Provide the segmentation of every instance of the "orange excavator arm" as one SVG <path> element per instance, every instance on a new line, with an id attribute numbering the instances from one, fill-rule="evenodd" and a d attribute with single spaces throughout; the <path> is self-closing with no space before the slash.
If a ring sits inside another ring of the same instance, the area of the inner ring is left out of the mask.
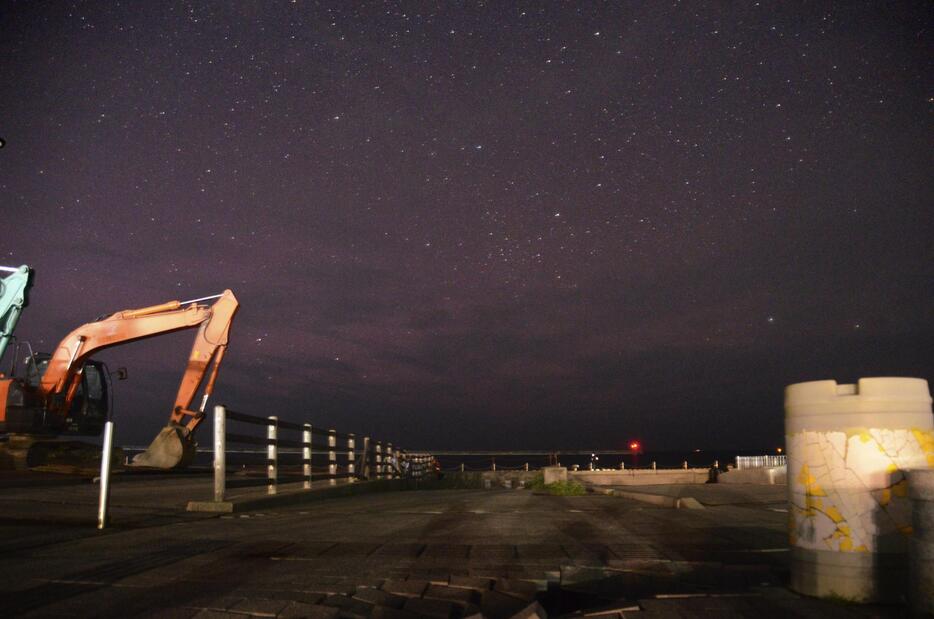
<path id="1" fill-rule="evenodd" d="M 81 381 L 81 373 L 85 362 L 92 355 L 107 348 L 168 333 L 198 327 L 185 372 L 182 378 L 168 427 L 157 438 L 153 445 L 171 428 L 184 442 L 202 421 L 207 401 L 213 390 L 220 365 L 227 347 L 230 325 L 239 307 L 238 301 L 230 290 L 225 290 L 221 295 L 188 301 L 171 301 L 150 307 L 120 311 L 101 320 L 83 325 L 73 331 L 61 341 L 52 356 L 39 388 L 45 403 L 46 410 L 54 414 L 64 414 L 70 407 Z M 198 410 L 191 410 L 191 404 L 205 377 L 213 364 Z M 211 307 L 199 302 L 217 298 Z"/>

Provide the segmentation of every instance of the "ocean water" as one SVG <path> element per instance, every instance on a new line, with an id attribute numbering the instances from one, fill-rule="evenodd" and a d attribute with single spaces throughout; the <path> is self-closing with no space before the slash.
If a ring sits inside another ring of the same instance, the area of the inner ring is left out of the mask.
<path id="1" fill-rule="evenodd" d="M 619 455 L 595 453 L 594 468 L 619 469 L 622 462 L 626 468 L 649 469 L 655 461 L 657 468 L 681 468 L 686 460 L 689 468 L 708 468 L 716 462 L 721 469 L 725 469 L 728 464 L 735 464 L 736 456 L 755 456 L 776 454 L 775 450 L 745 449 L 746 450 L 688 451 L 661 451 L 647 452 L 634 455 Z M 499 456 L 466 455 L 445 455 L 437 457 L 443 470 L 459 470 L 462 462 L 466 471 L 491 470 L 494 459 L 497 470 L 523 469 L 526 462 L 531 470 L 549 465 L 548 456 L 536 455 Z M 576 464 L 582 469 L 589 469 L 592 459 L 589 455 L 562 455 L 558 454 L 558 463 L 569 468 Z"/>
<path id="2" fill-rule="evenodd" d="M 746 450 L 659 451 L 647 452 L 634 455 L 622 455 L 595 453 L 594 468 L 619 469 L 622 462 L 626 469 L 650 469 L 655 461 L 657 468 L 681 468 L 686 460 L 689 468 L 709 468 L 715 461 L 722 470 L 729 464 L 734 464 L 736 456 L 758 456 L 775 454 L 775 450 L 745 449 Z M 527 462 L 530 469 L 536 469 L 549 465 L 549 457 L 538 454 L 534 455 L 491 456 L 466 453 L 462 455 L 443 455 L 437 457 L 444 471 L 459 471 L 462 463 L 465 471 L 476 471 L 491 470 L 494 460 L 497 470 L 521 470 Z M 265 450 L 249 448 L 235 449 L 227 453 L 228 466 L 246 465 L 251 466 L 263 466 L 266 460 Z M 564 455 L 558 454 L 558 464 L 570 468 L 574 465 L 587 470 L 591 463 L 591 455 Z M 195 467 L 210 467 L 213 457 L 210 447 L 200 447 L 193 463 Z M 301 456 L 299 450 L 283 449 L 280 453 L 280 465 L 299 465 Z M 317 449 L 313 455 L 313 464 L 316 469 L 325 469 L 328 463 L 326 454 Z M 124 447 L 125 453 L 130 457 L 144 448 L 141 447 Z M 341 467 L 347 463 L 343 454 L 338 454 L 338 462 Z"/>

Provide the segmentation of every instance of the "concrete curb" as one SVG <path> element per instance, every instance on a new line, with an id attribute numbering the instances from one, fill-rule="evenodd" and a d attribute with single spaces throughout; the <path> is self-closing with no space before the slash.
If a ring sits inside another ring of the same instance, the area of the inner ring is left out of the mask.
<path id="1" fill-rule="evenodd" d="M 287 489 L 273 495 L 246 497 L 219 502 L 209 501 L 189 501 L 187 511 L 191 512 L 214 513 L 235 513 L 300 504 L 305 502 L 352 496 L 374 492 L 393 491 L 403 490 L 408 487 L 407 480 L 377 480 L 322 488 L 302 489 Z"/>
<path id="2" fill-rule="evenodd" d="M 611 496 L 618 496 L 658 506 L 679 509 L 705 509 L 704 505 L 692 497 L 672 497 L 661 495 L 615 489 L 592 488 L 593 493 Z"/>

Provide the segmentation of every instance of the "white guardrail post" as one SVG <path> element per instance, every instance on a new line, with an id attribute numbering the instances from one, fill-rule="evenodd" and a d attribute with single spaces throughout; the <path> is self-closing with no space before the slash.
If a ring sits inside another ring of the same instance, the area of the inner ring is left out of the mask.
<path id="1" fill-rule="evenodd" d="M 382 446 L 380 441 L 376 441 L 375 448 L 374 463 L 375 461 L 376 479 L 384 479 L 384 472 L 382 460 Z"/>
<path id="2" fill-rule="evenodd" d="M 337 472 L 336 439 L 336 430 L 332 429 L 328 429 L 328 471 L 330 479 L 329 480 L 330 485 L 336 485 L 337 481 L 336 477 Z"/>
<path id="3" fill-rule="evenodd" d="M 363 439 L 362 453 L 363 451 L 362 460 L 363 471 L 361 471 L 363 479 L 369 480 L 371 475 L 370 452 L 370 437 L 366 435 Z"/>
<path id="4" fill-rule="evenodd" d="M 214 452 L 213 470 L 214 474 L 214 502 L 220 502 L 224 501 L 225 495 L 226 473 L 226 446 L 225 433 L 226 407 L 217 404 L 214 408 L 214 434 L 213 438 Z"/>
<path id="5" fill-rule="evenodd" d="M 348 434 L 347 443 L 347 471 L 349 475 L 347 479 L 348 483 L 352 483 L 356 481 L 355 478 L 355 434 Z"/>
<path id="6" fill-rule="evenodd" d="M 109 520 L 108 509 L 110 486 L 110 474 L 112 454 L 113 430 L 113 422 L 109 420 L 105 423 L 101 458 L 100 481 L 100 490 L 98 512 L 98 521 L 97 528 L 103 530 L 107 525 Z"/>
<path id="7" fill-rule="evenodd" d="M 302 454 L 303 466 L 303 475 L 304 479 L 303 486 L 306 490 L 312 488 L 312 426 L 309 424 L 303 424 L 302 440 L 303 446 Z"/>
<path id="8" fill-rule="evenodd" d="M 275 416 L 268 416 L 269 422 L 267 426 L 267 494 L 271 495 L 276 494 L 277 490 L 277 424 L 278 418 Z"/>

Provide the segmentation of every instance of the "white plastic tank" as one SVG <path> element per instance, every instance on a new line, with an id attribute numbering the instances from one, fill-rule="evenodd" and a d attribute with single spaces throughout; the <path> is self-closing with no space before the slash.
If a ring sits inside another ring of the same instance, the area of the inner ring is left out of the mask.
<path id="1" fill-rule="evenodd" d="M 792 552 L 791 585 L 794 590 L 807 595 L 859 601 L 901 602 L 905 599 L 908 570 L 908 542 L 911 535 L 911 511 L 906 474 L 909 469 L 934 468 L 934 420 L 927 380 L 912 378 L 882 377 L 860 379 L 857 384 L 837 384 L 833 379 L 793 384 L 785 390 L 785 412 L 790 543 Z"/>

